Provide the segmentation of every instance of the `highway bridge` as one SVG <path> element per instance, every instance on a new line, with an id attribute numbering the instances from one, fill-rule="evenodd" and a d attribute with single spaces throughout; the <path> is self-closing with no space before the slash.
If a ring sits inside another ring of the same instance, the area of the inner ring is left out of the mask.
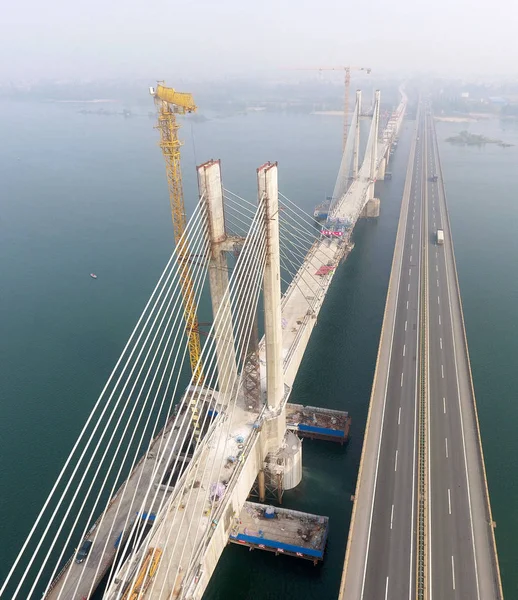
<path id="1" fill-rule="evenodd" d="M 252 202 L 223 187 L 219 160 L 198 166 L 199 202 L 172 256 L 16 560 L 0 590 L 1 598 L 83 599 L 92 597 L 103 577 L 108 582 L 102 596 L 108 600 L 147 598 L 201 599 L 229 538 L 237 529 L 250 492 L 257 488 L 259 498 L 297 486 L 302 475 L 302 445 L 287 428 L 286 409 L 295 377 L 336 269 L 353 249 L 352 233 L 359 218 L 378 214 L 380 201 L 374 198 L 375 181 L 383 176 L 408 103 L 403 89 L 400 104 L 379 132 L 380 94 L 376 95 L 365 153 L 360 157 L 361 93 L 358 97 L 323 233 L 278 187 L 278 165 L 268 162 L 257 169 L 258 199 Z M 500 580 L 449 226 L 432 119 L 423 107 L 419 113 L 403 202 L 342 585 L 340 598 L 501 598 Z M 195 305 L 209 286 L 214 318 L 198 366 L 203 375 L 182 386 L 189 332 L 184 322 L 179 281 L 189 268 Z M 259 303 L 264 302 L 264 338 L 253 342 Z M 92 543 L 82 562 L 76 562 L 76 551 L 86 539 Z M 445 231 L 445 246 L 434 245 L 436 227 Z M 437 182 L 428 180 L 438 170 Z"/>
<path id="2" fill-rule="evenodd" d="M 366 432 L 340 594 L 341 599 L 378 599 L 465 598 L 481 600 L 502 598 L 502 592 L 472 379 L 443 180 L 433 119 L 426 103 L 421 102 L 410 156 Z M 444 230 L 444 243 L 438 243 L 437 230 Z"/>

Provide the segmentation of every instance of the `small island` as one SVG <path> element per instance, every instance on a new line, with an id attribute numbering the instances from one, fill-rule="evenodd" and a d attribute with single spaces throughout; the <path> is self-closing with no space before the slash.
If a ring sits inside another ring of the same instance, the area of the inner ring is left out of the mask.
<path id="1" fill-rule="evenodd" d="M 482 146 L 486 144 L 495 144 L 501 147 L 505 148 L 513 146 L 513 144 L 507 143 L 501 140 L 485 137 L 487 136 L 481 135 L 473 134 L 465 130 L 459 133 L 458 135 L 447 138 L 446 141 L 450 143 L 465 146 Z"/>

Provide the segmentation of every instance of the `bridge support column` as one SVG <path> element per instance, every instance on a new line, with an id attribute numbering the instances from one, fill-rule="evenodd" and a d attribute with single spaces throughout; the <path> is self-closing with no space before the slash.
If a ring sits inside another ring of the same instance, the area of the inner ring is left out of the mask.
<path id="1" fill-rule="evenodd" d="M 266 163 L 257 170 L 258 184 L 258 199 L 260 203 L 264 197 L 265 207 L 265 225 L 267 249 L 263 283 L 264 294 L 265 335 L 267 394 L 267 406 L 274 415 L 278 410 L 278 415 L 269 421 L 270 432 L 269 437 L 269 449 L 278 449 L 283 439 L 286 429 L 284 402 L 284 381 L 282 347 L 281 301 L 280 270 L 279 230 L 278 199 L 278 179 L 277 164 Z"/>
<path id="2" fill-rule="evenodd" d="M 362 94 L 361 90 L 356 90 L 356 122 L 355 137 L 353 155 L 353 179 L 358 179 L 359 165 L 360 139 L 360 125 L 361 103 Z"/>
<path id="3" fill-rule="evenodd" d="M 209 264 L 209 278 L 215 333 L 215 340 L 218 374 L 218 389 L 223 396 L 220 401 L 224 401 L 224 396 L 231 391 L 237 379 L 237 371 L 229 289 L 228 268 L 226 254 L 221 249 L 221 245 L 226 238 L 223 197 L 220 162 L 212 160 L 197 167 L 199 194 L 204 197 L 207 210 L 207 218 L 211 247 L 211 254 Z"/>
<path id="4" fill-rule="evenodd" d="M 368 196 L 369 200 L 374 199 L 374 191 L 377 175 L 377 171 L 376 167 L 377 163 L 378 134 L 379 128 L 380 102 L 380 90 L 375 90 L 375 98 L 373 114 L 373 119 L 370 140 L 372 144 L 370 160 L 370 183 L 368 191 Z"/>
<path id="5" fill-rule="evenodd" d="M 383 157 L 380 162 L 380 164 L 378 170 L 378 179 L 382 181 L 385 177 L 386 171 L 386 157 Z"/>

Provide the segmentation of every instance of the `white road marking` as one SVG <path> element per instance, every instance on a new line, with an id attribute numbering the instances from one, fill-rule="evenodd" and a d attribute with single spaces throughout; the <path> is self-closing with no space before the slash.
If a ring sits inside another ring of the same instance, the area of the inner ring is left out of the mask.
<path id="1" fill-rule="evenodd" d="M 453 590 L 455 590 L 455 575 L 454 558 L 452 554 L 452 580 Z"/>
<path id="2" fill-rule="evenodd" d="M 406 344 L 404 344 L 403 351 L 403 356 L 405 356 L 406 350 Z"/>
<path id="3" fill-rule="evenodd" d="M 438 253 L 436 250 L 436 259 L 438 257 Z M 437 269 L 438 271 L 438 268 Z"/>
<path id="4" fill-rule="evenodd" d="M 450 490 L 448 487 L 448 501 L 449 513 L 451 516 L 451 499 Z"/>
<path id="5" fill-rule="evenodd" d="M 406 307 L 407 311 L 409 308 L 409 302 L 407 299 Z"/>
<path id="6" fill-rule="evenodd" d="M 441 317 L 439 314 L 439 325 L 441 325 Z"/>
<path id="7" fill-rule="evenodd" d="M 442 337 L 440 337 L 440 347 L 442 350 L 443 346 L 442 341 Z"/>
<path id="8" fill-rule="evenodd" d="M 440 304 L 440 298 L 438 295 L 437 301 L 438 299 L 438 304 Z"/>
<path id="9" fill-rule="evenodd" d="M 394 505 L 392 505 L 391 513 L 390 528 L 391 530 L 393 527 L 393 523 L 394 509 Z M 387 579 L 388 581 L 388 578 Z"/>
<path id="10" fill-rule="evenodd" d="M 386 583 L 385 600 L 389 599 L 388 598 L 388 588 L 389 582 L 389 578 L 388 575 L 386 579 Z"/>
<path id="11" fill-rule="evenodd" d="M 401 377 L 401 388 L 403 385 L 403 375 L 404 375 L 402 372 Z"/>
<path id="12" fill-rule="evenodd" d="M 445 397 L 443 397 L 443 410 L 444 414 L 446 414 L 446 410 Z"/>
<path id="13" fill-rule="evenodd" d="M 413 240 L 414 235 L 412 232 L 411 237 Z"/>
<path id="14" fill-rule="evenodd" d="M 411 276 L 411 268 L 409 268 L 409 276 Z"/>
<path id="15" fill-rule="evenodd" d="M 398 450 L 396 450 L 395 459 L 395 471 L 397 471 L 398 454 Z"/>
<path id="16" fill-rule="evenodd" d="M 436 272 L 438 272 L 438 265 L 436 265 Z"/>
<path id="17" fill-rule="evenodd" d="M 408 284 L 408 291 L 410 291 L 410 284 Z"/>
<path id="18" fill-rule="evenodd" d="M 407 331 L 407 321 L 405 321 L 405 331 Z"/>
<path id="19" fill-rule="evenodd" d="M 413 247 L 413 244 L 411 244 L 410 248 L 412 251 Z"/>
<path id="20" fill-rule="evenodd" d="M 400 425 L 401 409 L 401 407 L 399 407 L 398 416 L 398 425 Z"/>
<path id="21" fill-rule="evenodd" d="M 449 458 L 448 447 L 448 441 L 446 437 L 445 440 L 445 452 L 447 460 Z"/>
<path id="22" fill-rule="evenodd" d="M 442 378 L 444 378 L 444 367 L 445 366 L 441 365 L 441 370 Z"/>

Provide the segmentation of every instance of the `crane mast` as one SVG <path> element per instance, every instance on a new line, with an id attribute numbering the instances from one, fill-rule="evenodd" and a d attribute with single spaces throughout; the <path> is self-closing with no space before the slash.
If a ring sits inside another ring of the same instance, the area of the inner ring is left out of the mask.
<path id="1" fill-rule="evenodd" d="M 201 347 L 193 284 L 189 264 L 190 255 L 186 240 L 182 237 L 186 227 L 186 220 L 180 159 L 180 149 L 183 144 L 178 137 L 179 125 L 176 118 L 176 114 L 183 114 L 197 111 L 191 94 L 178 92 L 159 83 L 156 88 L 150 88 L 150 93 L 154 98 L 158 114 L 158 121 L 156 127 L 160 133 L 160 147 L 164 156 L 175 241 L 177 246 L 180 288 L 182 293 L 191 368 L 194 382 L 203 382 L 203 367 L 200 359 L 201 353 Z"/>

